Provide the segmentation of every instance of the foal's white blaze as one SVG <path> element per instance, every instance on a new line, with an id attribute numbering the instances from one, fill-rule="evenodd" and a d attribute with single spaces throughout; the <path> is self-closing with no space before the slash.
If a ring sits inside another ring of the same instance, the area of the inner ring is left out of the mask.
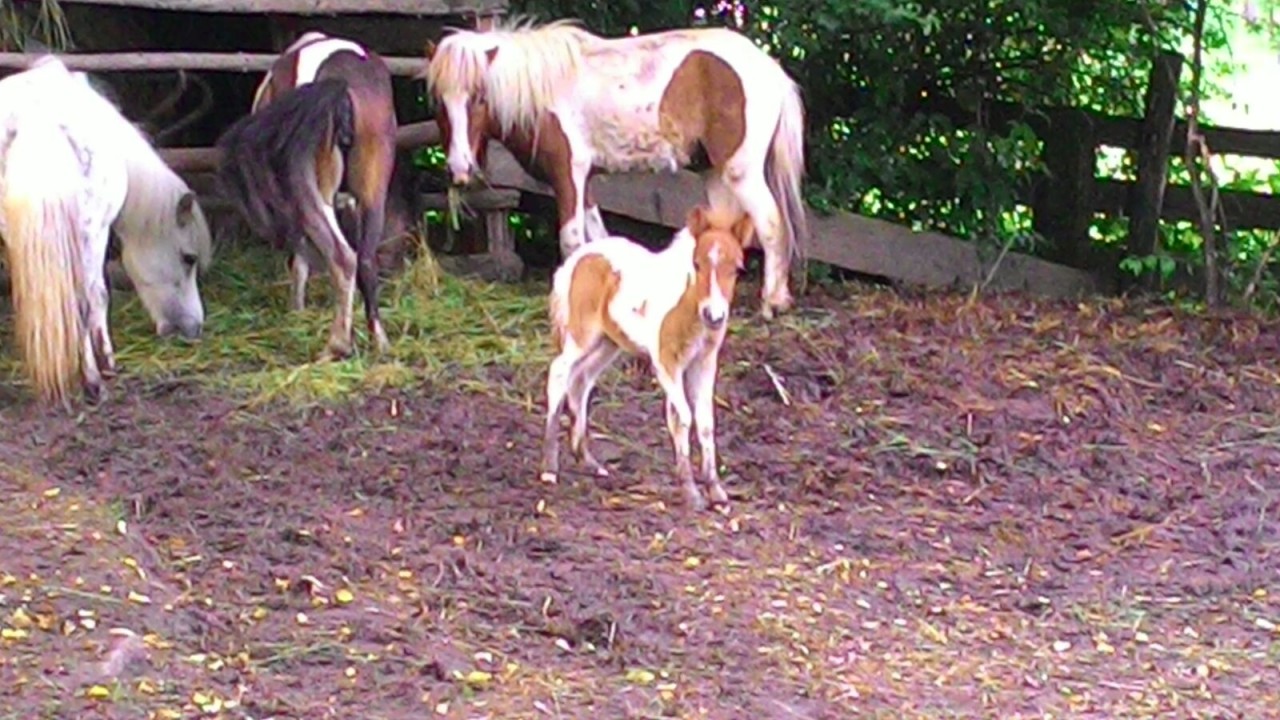
<path id="1" fill-rule="evenodd" d="M 700 303 L 700 311 L 703 319 L 708 325 L 717 326 L 725 320 L 729 314 L 730 300 L 721 286 L 716 268 L 720 259 L 720 246 L 713 246 L 709 252 L 708 259 L 711 270 L 710 279 L 710 291 L 708 297 Z"/>
<path id="2" fill-rule="evenodd" d="M 337 38 L 328 38 L 311 43 L 302 48 L 298 53 L 296 61 L 296 75 L 295 86 L 300 86 L 314 81 L 321 65 L 332 56 L 343 51 L 353 52 L 361 57 L 367 57 L 367 53 L 360 45 L 348 40 Z"/>

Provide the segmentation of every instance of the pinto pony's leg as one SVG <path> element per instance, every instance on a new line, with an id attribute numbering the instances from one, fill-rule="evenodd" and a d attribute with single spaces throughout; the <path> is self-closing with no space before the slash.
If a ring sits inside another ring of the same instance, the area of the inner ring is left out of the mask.
<path id="1" fill-rule="evenodd" d="M 788 286 L 790 259 L 787 237 L 783 230 L 780 208 L 770 192 L 762 169 L 756 169 L 731 184 L 744 210 L 750 215 L 765 257 L 762 296 L 762 312 L 766 318 L 772 318 L 777 311 L 785 311 L 793 305 L 793 299 Z"/>
<path id="2" fill-rule="evenodd" d="M 686 382 L 693 404 L 694 423 L 701 455 L 701 474 L 713 504 L 725 506 L 728 502 L 728 496 L 719 478 L 717 453 L 715 441 L 714 392 L 718 363 L 718 348 L 695 360 L 688 370 Z"/>
<path id="3" fill-rule="evenodd" d="M 607 477 L 609 473 L 602 463 L 597 460 L 589 450 L 589 437 L 587 432 L 590 396 L 599 377 L 613 362 L 620 352 L 620 348 L 610 341 L 603 340 L 579 362 L 571 378 L 568 394 L 568 409 L 572 419 L 571 448 L 580 461 L 589 468 L 592 473 L 601 477 Z"/>
<path id="4" fill-rule="evenodd" d="M 666 394 L 665 408 L 667 425 L 676 459 L 676 476 L 686 501 L 691 508 L 697 510 L 705 509 L 707 502 L 695 483 L 690 455 L 690 429 L 692 422 L 692 413 L 684 386 L 683 370 L 673 376 L 659 368 L 658 380 Z"/>

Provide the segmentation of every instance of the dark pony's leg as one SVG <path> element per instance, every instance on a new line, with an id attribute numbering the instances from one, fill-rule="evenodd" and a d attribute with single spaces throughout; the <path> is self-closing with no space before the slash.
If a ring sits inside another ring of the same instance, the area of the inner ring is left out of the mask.
<path id="1" fill-rule="evenodd" d="M 378 298 L 379 286 L 378 250 L 386 226 L 387 196 L 396 157 L 395 150 L 396 124 L 390 102 L 371 100 L 369 105 L 357 108 L 357 137 L 348 157 L 347 184 L 357 203 L 355 245 L 357 260 L 357 286 L 363 299 L 369 335 L 380 354 L 389 351 L 389 342 L 380 318 Z"/>

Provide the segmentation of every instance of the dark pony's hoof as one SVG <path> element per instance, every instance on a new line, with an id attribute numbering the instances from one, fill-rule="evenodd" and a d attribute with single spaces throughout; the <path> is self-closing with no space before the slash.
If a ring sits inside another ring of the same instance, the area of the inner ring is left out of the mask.
<path id="1" fill-rule="evenodd" d="M 86 402 L 90 405 L 97 406 L 106 401 L 108 394 L 104 383 L 100 382 L 94 382 L 92 383 L 85 383 L 83 387 L 83 391 Z"/>

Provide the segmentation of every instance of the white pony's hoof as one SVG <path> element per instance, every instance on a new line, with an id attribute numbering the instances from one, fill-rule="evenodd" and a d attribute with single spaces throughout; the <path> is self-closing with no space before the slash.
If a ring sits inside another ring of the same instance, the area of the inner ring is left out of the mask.
<path id="1" fill-rule="evenodd" d="M 539 477 L 540 481 L 547 484 L 557 484 L 558 480 L 557 473 L 547 471 L 543 471 Z"/>

